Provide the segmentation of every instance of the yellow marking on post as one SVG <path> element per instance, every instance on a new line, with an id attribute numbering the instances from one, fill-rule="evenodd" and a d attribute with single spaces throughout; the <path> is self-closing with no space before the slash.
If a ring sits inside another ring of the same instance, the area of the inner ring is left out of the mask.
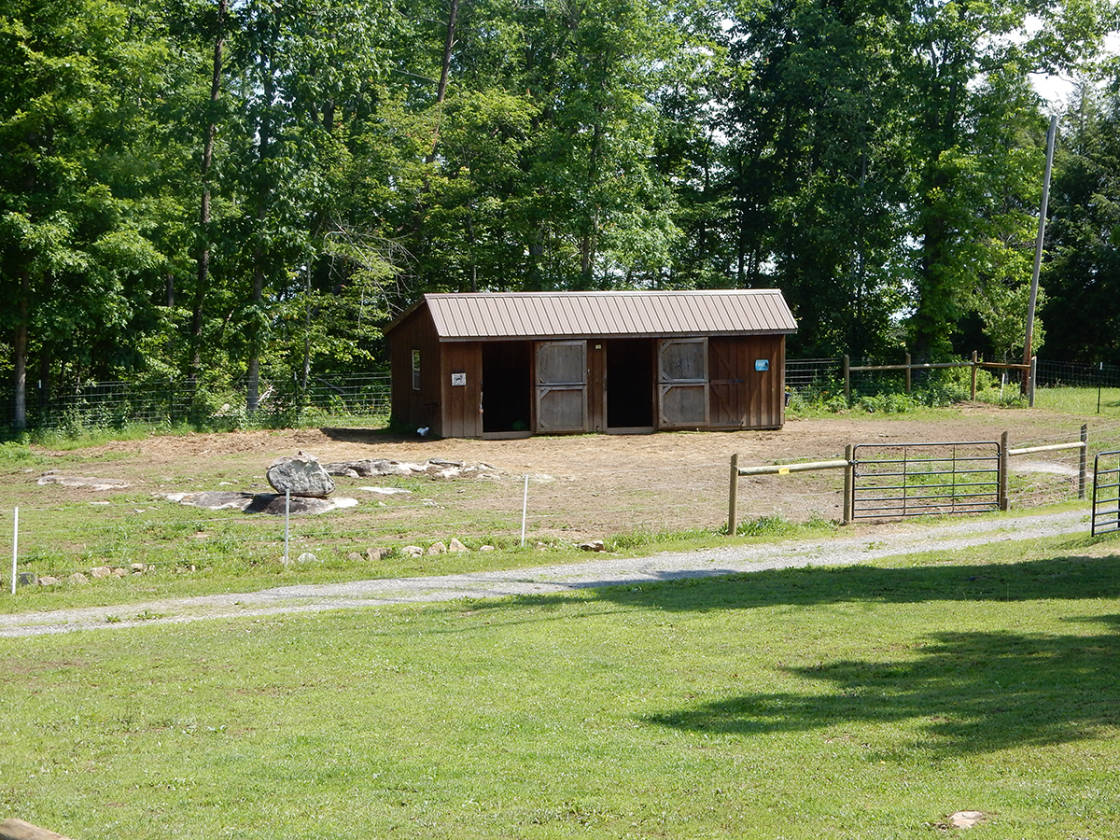
<path id="1" fill-rule="evenodd" d="M 787 467 L 778 467 L 778 475 L 787 475 L 790 473 L 790 469 Z"/>

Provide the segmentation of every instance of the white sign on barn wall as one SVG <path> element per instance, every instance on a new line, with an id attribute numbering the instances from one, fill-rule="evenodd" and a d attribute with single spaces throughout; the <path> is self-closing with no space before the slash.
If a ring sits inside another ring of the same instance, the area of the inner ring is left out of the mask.
<path id="1" fill-rule="evenodd" d="M 466 386 L 466 372 L 453 372 L 451 375 L 451 386 Z"/>

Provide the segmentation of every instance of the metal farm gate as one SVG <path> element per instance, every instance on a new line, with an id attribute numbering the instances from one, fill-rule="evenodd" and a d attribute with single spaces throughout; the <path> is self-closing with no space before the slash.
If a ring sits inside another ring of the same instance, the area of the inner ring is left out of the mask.
<path id="1" fill-rule="evenodd" d="M 1091 536 L 1106 533 L 1120 531 L 1120 450 L 1099 452 L 1094 459 L 1094 474 L 1092 503 Z"/>
<path id="2" fill-rule="evenodd" d="M 859 444 L 852 447 L 851 519 L 864 519 L 988 512 L 1000 510 L 1000 444 L 995 441 L 957 442 L 886 444 Z"/>

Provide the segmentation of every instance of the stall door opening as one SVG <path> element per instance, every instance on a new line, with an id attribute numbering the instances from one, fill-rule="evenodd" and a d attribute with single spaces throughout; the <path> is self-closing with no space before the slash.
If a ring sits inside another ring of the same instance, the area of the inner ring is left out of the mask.
<path id="1" fill-rule="evenodd" d="M 605 341 L 606 361 L 606 393 L 607 429 L 652 429 L 654 425 L 654 408 L 653 341 L 649 339 L 622 339 Z"/>
<path id="2" fill-rule="evenodd" d="M 664 339 L 659 342 L 658 357 L 660 401 L 659 424 L 660 428 L 700 428 L 708 425 L 709 411 L 708 372 L 708 345 L 706 337 L 685 339 Z"/>
<path id="3" fill-rule="evenodd" d="M 483 433 L 516 432 L 528 433 L 531 429 L 530 348 L 529 342 L 491 342 L 482 344 L 482 383 Z"/>
<path id="4" fill-rule="evenodd" d="M 587 430 L 587 390 L 586 341 L 544 341 L 536 344 L 536 431 L 544 433 L 581 432 Z"/>

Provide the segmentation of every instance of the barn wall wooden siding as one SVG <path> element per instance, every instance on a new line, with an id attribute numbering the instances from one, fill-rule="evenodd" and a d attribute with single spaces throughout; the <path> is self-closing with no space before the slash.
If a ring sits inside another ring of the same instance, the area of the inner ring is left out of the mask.
<path id="1" fill-rule="evenodd" d="M 441 346 L 435 326 L 426 308 L 421 306 L 394 327 L 390 334 L 391 408 L 393 422 L 414 429 L 428 427 L 435 436 L 446 436 L 442 414 L 442 375 Z M 419 350 L 421 355 L 421 389 L 414 391 L 412 381 L 412 350 Z"/>

